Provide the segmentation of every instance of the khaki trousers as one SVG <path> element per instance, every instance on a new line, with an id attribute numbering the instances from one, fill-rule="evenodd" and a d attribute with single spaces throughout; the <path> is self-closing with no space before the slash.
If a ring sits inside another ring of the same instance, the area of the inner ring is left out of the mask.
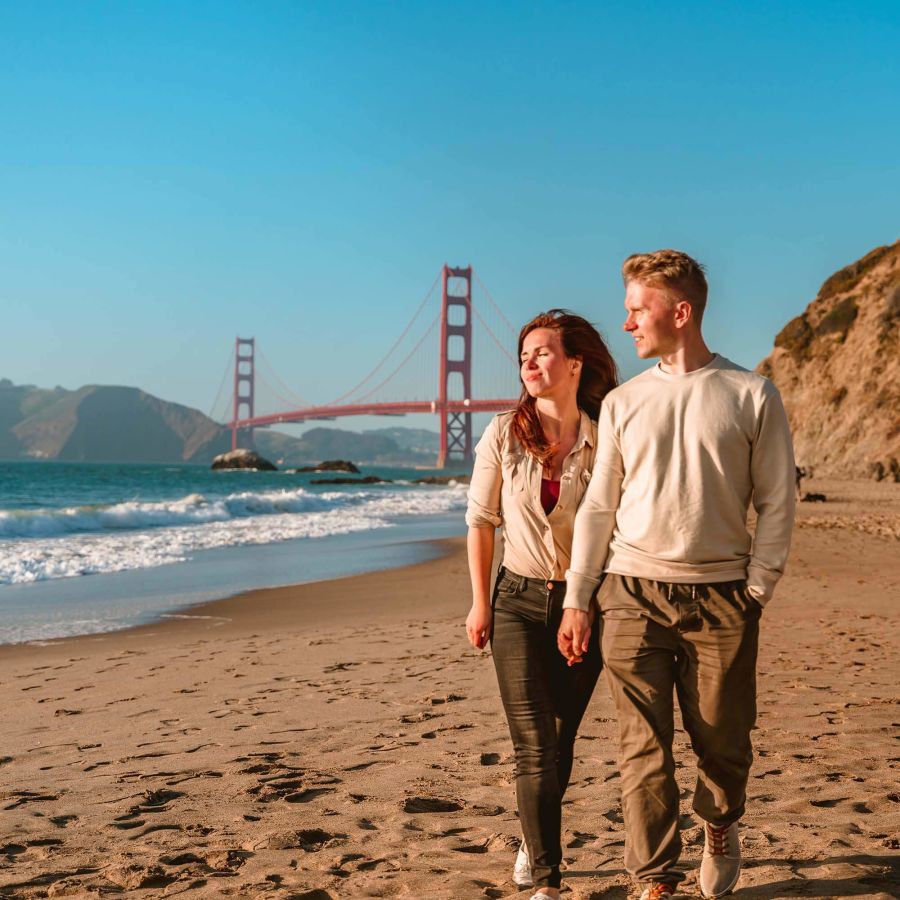
<path id="1" fill-rule="evenodd" d="M 626 831 L 625 862 L 628 872 L 641 881 L 680 881 L 683 876 L 677 869 L 681 848 L 679 829 L 679 798 L 673 753 L 674 719 L 673 693 L 677 693 L 682 719 L 697 758 L 698 774 L 692 807 L 703 820 L 718 825 L 731 824 L 743 815 L 752 751 L 750 733 L 756 718 L 756 675 L 760 606 L 748 593 L 744 581 L 698 585 L 665 583 L 611 574 L 606 576 L 597 597 L 603 613 L 602 649 L 610 690 L 618 711 L 623 808 Z"/>

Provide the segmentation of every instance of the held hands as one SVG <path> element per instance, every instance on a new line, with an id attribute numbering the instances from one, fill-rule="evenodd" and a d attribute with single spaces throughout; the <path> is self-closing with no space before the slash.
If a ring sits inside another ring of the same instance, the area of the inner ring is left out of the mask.
<path id="1" fill-rule="evenodd" d="M 466 631 L 470 644 L 477 649 L 483 649 L 487 644 L 490 638 L 492 623 L 492 610 L 490 605 L 473 604 L 466 620 Z"/>
<path id="2" fill-rule="evenodd" d="M 557 637 L 558 648 L 567 661 L 569 666 L 582 662 L 584 655 L 588 651 L 593 616 L 586 612 L 576 609 L 568 608 L 563 610 L 563 614 Z"/>

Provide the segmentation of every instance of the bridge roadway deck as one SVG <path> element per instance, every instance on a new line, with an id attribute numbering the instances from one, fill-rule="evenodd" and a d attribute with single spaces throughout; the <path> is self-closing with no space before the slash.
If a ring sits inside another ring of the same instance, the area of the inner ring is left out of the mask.
<path id="1" fill-rule="evenodd" d="M 233 429 L 243 429 L 253 427 L 262 427 L 286 423 L 364 415 L 379 415 L 394 416 L 410 414 L 471 413 L 497 412 L 514 408 L 518 399 L 451 400 L 442 404 L 436 401 L 420 401 L 311 407 L 244 419 L 228 424 Z"/>

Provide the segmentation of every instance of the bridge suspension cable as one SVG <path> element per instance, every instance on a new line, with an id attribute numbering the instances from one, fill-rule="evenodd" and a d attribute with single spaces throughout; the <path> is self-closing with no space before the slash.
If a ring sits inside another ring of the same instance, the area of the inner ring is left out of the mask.
<path id="1" fill-rule="evenodd" d="M 518 378 L 519 363 L 515 355 L 518 333 L 494 300 L 483 281 L 473 269 L 473 280 L 477 288 L 477 300 L 473 298 L 472 309 L 473 317 L 478 326 L 474 333 L 474 351 L 479 360 L 479 365 L 473 373 L 473 389 L 475 396 L 516 397 L 522 388 Z"/>
<path id="2" fill-rule="evenodd" d="M 292 398 L 287 398 L 271 384 L 262 372 L 256 372 L 257 385 L 261 384 L 270 395 L 287 409 L 296 408 L 303 408 L 304 404 L 299 404 Z M 268 406 L 265 401 L 266 394 L 257 389 L 257 405 L 260 409 L 264 409 Z"/>
<path id="3" fill-rule="evenodd" d="M 519 364 L 515 357 L 496 335 L 474 305 L 473 304 L 472 309 L 475 316 L 485 329 L 495 344 L 500 350 L 514 365 L 518 366 Z"/>
<path id="4" fill-rule="evenodd" d="M 214 421 L 220 421 L 217 414 L 219 405 L 222 399 L 222 394 L 225 387 L 229 380 L 229 376 L 233 374 L 233 356 L 230 352 L 227 364 L 225 368 L 222 380 L 207 416 Z M 221 421 L 224 421 L 225 417 L 223 414 Z"/>
<path id="5" fill-rule="evenodd" d="M 379 390 L 392 380 L 395 375 L 400 371 L 419 349 L 425 341 L 433 332 L 440 319 L 440 314 L 439 312 L 428 328 L 407 355 L 396 367 L 392 372 L 366 394 L 356 398 L 356 403 L 362 403 L 369 399 Z"/>
<path id="6" fill-rule="evenodd" d="M 379 372 L 407 335 L 432 296 L 441 278 L 441 272 L 438 272 L 431 286 L 423 298 L 409 322 L 401 334 L 376 366 L 353 388 L 331 402 L 329 405 L 337 405 L 354 395 Z M 400 367 L 397 368 L 387 380 L 395 374 Z M 420 341 L 413 350 L 418 348 Z M 383 381 L 379 387 L 385 383 Z"/>
<path id="7" fill-rule="evenodd" d="M 473 274 L 477 282 L 495 311 L 514 337 L 517 335 L 517 331 L 507 318 L 500 307 L 494 300 L 486 286 L 480 278 L 476 270 L 473 269 Z"/>
<path id="8" fill-rule="evenodd" d="M 301 408 L 312 405 L 307 401 L 300 397 L 278 376 L 277 372 L 260 348 L 256 348 L 256 353 L 269 375 L 275 380 L 282 390 L 286 393 L 286 397 L 274 388 L 271 384 L 267 384 L 272 393 L 277 396 L 289 406 L 293 405 L 297 408 Z"/>

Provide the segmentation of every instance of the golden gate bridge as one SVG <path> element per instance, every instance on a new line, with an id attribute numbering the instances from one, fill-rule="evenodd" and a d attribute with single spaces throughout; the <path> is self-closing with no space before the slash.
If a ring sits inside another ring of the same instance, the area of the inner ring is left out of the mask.
<path id="1" fill-rule="evenodd" d="M 307 403 L 282 382 L 257 345 L 255 338 L 236 337 L 234 353 L 210 415 L 231 429 L 232 448 L 253 447 L 253 430 L 283 424 L 361 415 L 394 416 L 425 413 L 439 416 L 440 438 L 437 467 L 444 468 L 448 463 L 472 461 L 472 414 L 505 411 L 515 405 L 519 391 L 518 362 L 515 354 L 517 333 L 470 266 L 463 268 L 444 265 L 409 322 L 384 356 L 360 383 L 324 405 Z M 232 386 L 226 409 L 215 415 L 229 380 Z M 435 312 L 437 284 L 441 285 L 439 308 Z M 479 302 L 473 302 L 473 280 Z M 472 365 L 477 353 L 478 367 Z"/>

